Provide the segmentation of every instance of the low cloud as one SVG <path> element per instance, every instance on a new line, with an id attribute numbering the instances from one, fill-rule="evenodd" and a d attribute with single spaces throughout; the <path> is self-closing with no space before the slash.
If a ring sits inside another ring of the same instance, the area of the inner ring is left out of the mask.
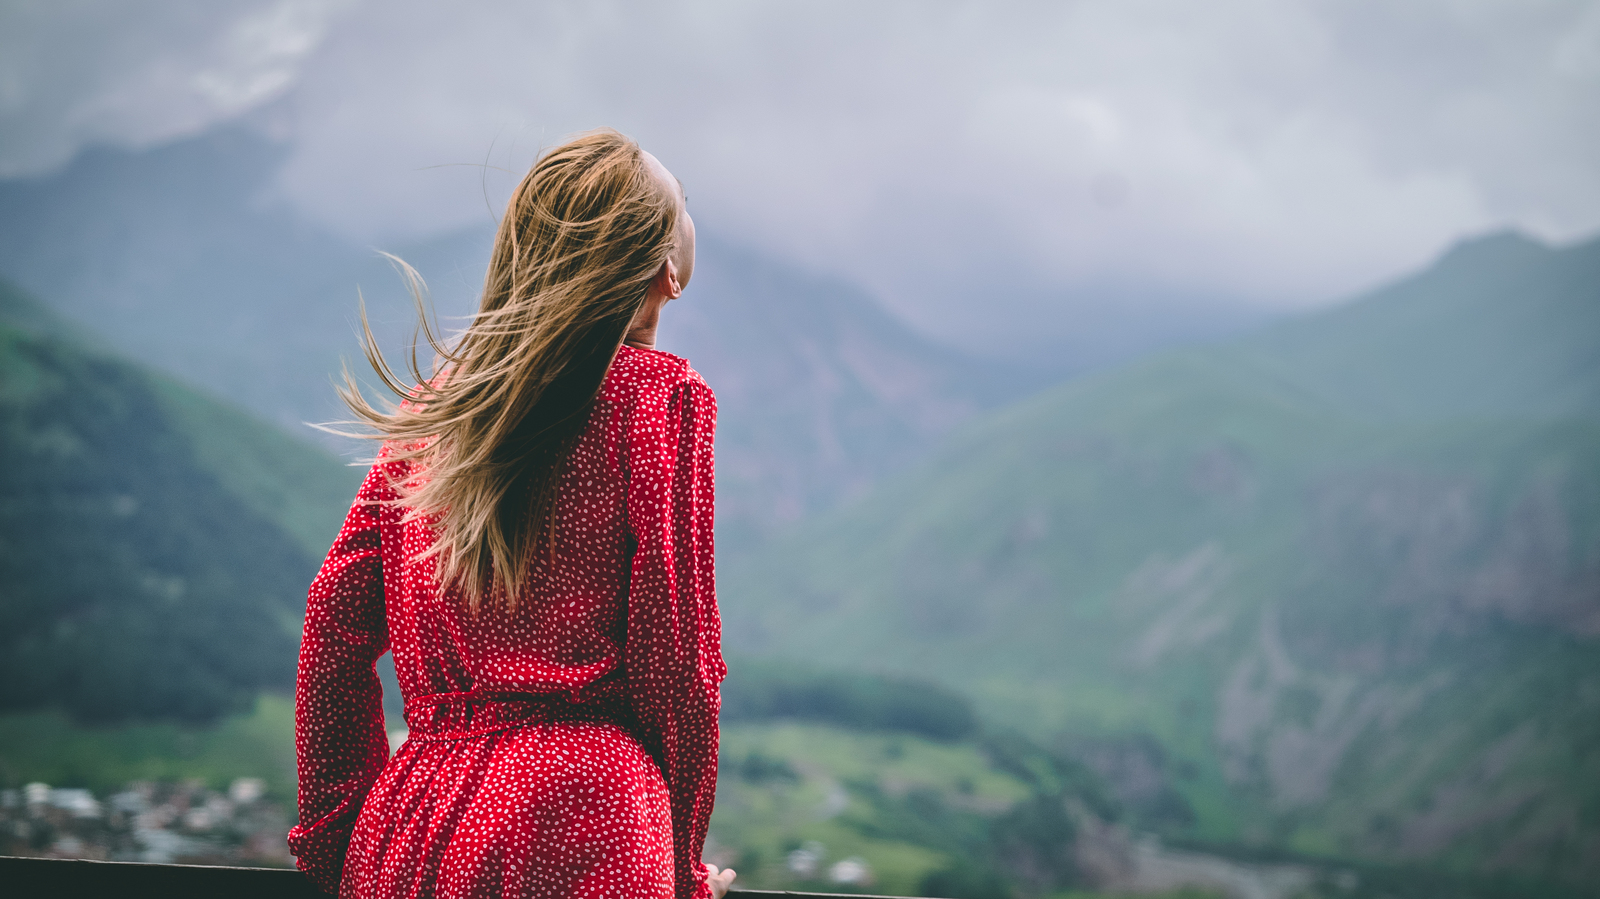
<path id="1" fill-rule="evenodd" d="M 196 134 L 279 97 L 295 84 L 301 63 L 315 51 L 338 12 L 351 4 L 340 0 L 271 0 L 243 3 L 154 0 L 135 4 L 57 0 L 49 3 L 9 3 L 0 14 L 0 179 L 39 174 L 63 165 L 86 144 L 101 143 L 134 148 L 147 147 Z"/>
<path id="2" fill-rule="evenodd" d="M 16 174 L 48 168 L 87 140 L 151 144 L 245 112 L 293 140 L 280 190 L 311 215 L 365 241 L 399 240 L 486 220 L 539 149 L 576 130 L 610 124 L 637 137 L 681 176 L 700 222 L 776 255 L 856 279 L 935 334 L 1000 340 L 1026 316 L 1123 297 L 1226 298 L 1282 309 L 1328 300 L 1416 266 L 1460 235 L 1513 224 L 1561 240 L 1600 229 L 1600 4 L 1529 0 L 1447 3 L 1084 0 L 1077 3 L 526 3 L 497 0 L 451 5 L 403 0 L 348 7 L 304 2 L 152 5 L 137 22 L 113 3 L 33 13 L 31 61 L 5 63 L 0 171 Z"/>

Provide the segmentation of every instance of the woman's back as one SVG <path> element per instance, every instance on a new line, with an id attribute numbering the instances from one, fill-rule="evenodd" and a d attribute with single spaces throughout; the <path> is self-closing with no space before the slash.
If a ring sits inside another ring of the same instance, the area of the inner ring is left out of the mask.
<path id="1" fill-rule="evenodd" d="M 390 638 L 402 691 L 407 699 L 470 689 L 567 694 L 574 703 L 613 693 L 623 684 L 622 651 L 629 643 L 627 613 L 630 582 L 643 594 L 667 596 L 675 586 L 710 597 L 712 582 L 710 469 L 716 403 L 706 383 L 678 356 L 623 346 L 608 373 L 587 424 L 563 467 L 553 553 L 538 553 L 523 598 L 513 610 L 495 609 L 472 615 L 456 595 L 440 596 L 430 560 L 413 561 L 433 540 L 424 520 L 397 523 L 392 533 L 401 544 L 388 549 L 399 578 L 387 588 Z M 705 484 L 693 484 L 694 471 L 679 471 L 679 456 L 702 468 Z M 671 496 L 678 476 L 691 478 L 681 497 Z M 402 480 L 411 474 L 408 466 L 390 475 Z M 646 552 L 634 567 L 635 544 Z M 668 509 L 680 522 L 658 519 Z M 699 445 L 678 447 L 679 440 L 699 441 Z"/>
<path id="2" fill-rule="evenodd" d="M 563 466 L 554 517 L 554 548 L 532 564 L 517 602 L 471 609 L 455 589 L 440 590 L 428 550 L 434 538 L 426 518 L 407 516 L 398 492 L 420 472 L 414 462 L 378 460 L 309 596 L 298 696 L 302 823 L 290 836 L 302 868 L 320 883 L 357 895 L 685 896 L 707 892 L 699 856 L 715 790 L 717 687 L 724 673 L 712 570 L 713 394 L 686 361 L 669 354 L 621 346 L 586 421 Z M 393 651 L 411 736 L 389 762 L 373 661 L 388 647 Z"/>

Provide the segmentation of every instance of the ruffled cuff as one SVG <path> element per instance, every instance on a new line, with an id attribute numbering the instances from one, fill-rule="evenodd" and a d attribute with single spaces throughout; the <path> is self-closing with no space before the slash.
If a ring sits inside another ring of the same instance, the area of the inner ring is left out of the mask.
<path id="1" fill-rule="evenodd" d="M 353 797 L 346 800 L 332 812 L 309 825 L 300 824 L 291 829 L 288 835 L 288 842 L 291 854 L 295 856 L 297 868 L 314 884 L 325 892 L 338 895 L 345 858 L 355 823 L 361 807 L 360 799 Z"/>
<path id="2" fill-rule="evenodd" d="M 687 899 L 712 899 L 712 891 L 708 881 L 709 871 L 706 865 L 702 862 L 693 865 L 693 885 Z"/>

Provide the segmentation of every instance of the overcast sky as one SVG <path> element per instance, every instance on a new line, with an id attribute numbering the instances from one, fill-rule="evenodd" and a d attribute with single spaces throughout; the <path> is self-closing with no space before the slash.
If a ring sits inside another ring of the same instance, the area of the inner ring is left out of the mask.
<path id="1" fill-rule="evenodd" d="M 148 148 L 239 119 L 290 141 L 293 149 L 277 190 L 310 215 L 359 240 L 382 244 L 484 221 L 540 148 L 575 130 L 610 124 L 638 138 L 682 178 L 701 228 L 863 284 L 926 329 L 946 337 L 1016 326 L 1043 307 L 1141 296 L 1199 304 L 1234 300 L 1285 310 L 1324 302 L 1417 267 L 1457 238 L 1510 224 L 1560 242 L 1600 231 L 1600 2 L 1301 2 L 1093 0 L 1034 4 L 899 2 L 411 2 L 407 0 L 142 0 L 4 0 L 0 8 L 0 178 L 45 173 L 66 163 L 87 141 Z"/>

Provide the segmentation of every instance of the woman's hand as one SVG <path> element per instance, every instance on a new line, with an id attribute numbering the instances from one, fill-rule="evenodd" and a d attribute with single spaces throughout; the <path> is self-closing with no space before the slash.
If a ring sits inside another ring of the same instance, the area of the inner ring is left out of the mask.
<path id="1" fill-rule="evenodd" d="M 712 891 L 713 899 L 723 899 L 736 875 L 736 871 L 732 869 L 719 870 L 718 866 L 708 864 L 708 882 Z"/>

